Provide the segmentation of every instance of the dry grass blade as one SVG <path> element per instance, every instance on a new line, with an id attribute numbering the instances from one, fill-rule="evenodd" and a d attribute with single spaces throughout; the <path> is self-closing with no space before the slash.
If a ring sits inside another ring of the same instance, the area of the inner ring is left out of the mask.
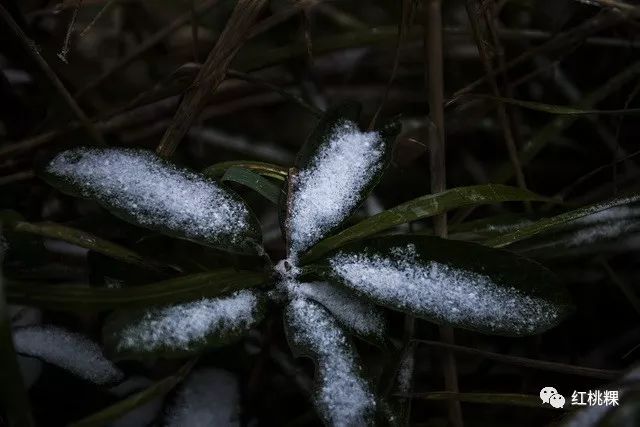
<path id="1" fill-rule="evenodd" d="M 225 77 L 230 64 L 248 36 L 251 27 L 257 19 L 258 15 L 267 2 L 263 0 L 239 0 L 233 11 L 229 21 L 196 77 L 194 84 L 186 91 L 170 126 L 165 133 L 157 149 L 158 154 L 164 157 L 170 157 L 201 111 L 205 106 L 208 99 Z"/>
<path id="2" fill-rule="evenodd" d="M 57 93 L 86 130 L 96 144 L 102 145 L 105 143 L 102 137 L 68 91 L 55 73 L 49 66 L 39 53 L 34 44 L 26 35 L 13 19 L 6 9 L 0 4 L 0 18 L 24 50 L 44 75 Z"/>

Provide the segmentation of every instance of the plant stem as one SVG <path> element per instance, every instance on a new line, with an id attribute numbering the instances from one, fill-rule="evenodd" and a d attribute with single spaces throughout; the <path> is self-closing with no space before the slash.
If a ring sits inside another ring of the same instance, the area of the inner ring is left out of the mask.
<path id="1" fill-rule="evenodd" d="M 426 70 L 426 81 L 432 125 L 429 134 L 431 193 L 440 193 L 446 189 L 445 144 L 444 121 L 444 90 L 443 67 L 441 0 L 427 0 L 423 4 L 426 29 L 424 35 L 424 39 Z M 453 393 L 458 393 L 457 372 L 455 359 L 452 351 L 447 351 L 444 356 L 444 372 L 446 389 Z M 459 400 L 448 400 L 450 422 L 455 427 L 463 427 L 461 407 Z M 445 213 L 434 217 L 434 230 L 436 235 L 443 238 L 447 238 L 447 218 Z M 442 340 L 448 344 L 454 344 L 454 331 L 450 326 L 440 326 L 440 333 Z"/>

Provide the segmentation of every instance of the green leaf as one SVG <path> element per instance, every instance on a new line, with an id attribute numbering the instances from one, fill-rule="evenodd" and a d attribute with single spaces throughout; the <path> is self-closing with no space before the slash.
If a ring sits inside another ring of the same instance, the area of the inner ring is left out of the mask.
<path id="1" fill-rule="evenodd" d="M 122 400 L 91 415 L 73 423 L 68 427 L 101 427 L 119 419 L 131 411 L 159 397 L 166 395 L 188 375 L 196 361 L 195 359 L 184 364 L 176 373 L 156 382 L 147 388 L 139 392 L 133 394 Z"/>
<path id="2" fill-rule="evenodd" d="M 303 263 L 311 262 L 329 251 L 337 248 L 349 242 L 361 239 L 402 224 L 440 214 L 461 207 L 510 201 L 548 201 L 548 199 L 531 192 L 514 187 L 492 184 L 465 187 L 459 187 L 436 194 L 426 195 L 402 204 L 396 207 L 380 213 L 369 218 L 317 243 L 302 258 Z"/>
<path id="3" fill-rule="evenodd" d="M 89 312 L 167 304 L 229 294 L 238 290 L 255 287 L 265 282 L 268 277 L 263 273 L 230 269 L 223 269 L 215 271 L 184 276 L 155 283 L 125 288 L 99 288 L 75 285 L 49 285 L 9 281 L 6 287 L 7 298 L 10 303 L 34 306 L 58 311 Z"/>
<path id="4" fill-rule="evenodd" d="M 238 167 L 243 168 L 264 176 L 282 181 L 286 180 L 288 173 L 288 169 L 282 166 L 264 162 L 250 161 L 228 161 L 215 164 L 203 170 L 204 175 L 214 178 L 219 178 L 223 176 L 227 170 L 233 167 Z"/>
<path id="5" fill-rule="evenodd" d="M 221 180 L 223 182 L 229 181 L 238 183 L 251 189 L 258 193 L 277 206 L 280 196 L 281 188 L 271 182 L 267 179 L 257 173 L 251 171 L 242 167 L 232 166 L 225 173 Z"/>
<path id="6" fill-rule="evenodd" d="M 493 247 L 505 247 L 515 242 L 529 238 L 549 231 L 575 220 L 610 208 L 616 206 L 626 205 L 640 200 L 640 194 L 633 194 L 628 196 L 620 197 L 609 200 L 605 202 L 598 203 L 560 214 L 549 218 L 545 218 L 528 225 L 525 225 L 510 233 L 485 241 L 484 244 Z"/>
<path id="7" fill-rule="evenodd" d="M 299 152 L 295 164 L 295 177 L 289 176 L 281 194 L 279 209 L 281 226 L 287 239 L 289 253 L 294 255 L 306 249 L 337 228 L 354 213 L 374 188 L 390 162 L 395 138 L 399 130 L 399 123 L 390 123 L 376 130 L 379 137 L 363 133 L 358 128 L 359 105 L 354 103 L 345 103 L 326 112 Z M 368 168 L 367 162 L 354 164 L 345 159 L 345 150 L 360 150 L 362 157 L 370 160 Z M 364 151 L 369 149 L 371 156 L 367 157 Z M 353 149 L 346 146 L 352 143 Z"/>
<path id="8" fill-rule="evenodd" d="M 146 150 L 114 148 L 77 148 L 59 153 L 40 173 L 45 180 L 65 193 L 94 200 L 120 218 L 133 224 L 179 238 L 237 253 L 256 253 L 261 242 L 260 227 L 257 219 L 239 196 L 207 177 L 176 166 Z"/>
<path id="9" fill-rule="evenodd" d="M 312 359 L 316 366 L 315 384 L 313 396 L 313 402 L 319 415 L 326 425 L 339 425 L 358 426 L 373 425 L 376 403 L 370 384 L 363 375 L 356 351 L 346 334 L 332 315 L 319 304 L 303 297 L 291 300 L 285 309 L 285 328 L 287 339 L 292 350 L 296 356 L 306 356 Z"/>
<path id="10" fill-rule="evenodd" d="M 16 232 L 21 233 L 26 233 L 64 241 L 96 252 L 109 257 L 156 272 L 166 271 L 167 267 L 122 246 L 111 242 L 86 232 L 69 227 L 49 222 L 41 223 L 32 223 L 19 221 L 14 223 L 11 229 Z"/>
<path id="11" fill-rule="evenodd" d="M 225 346 L 238 341 L 247 331 L 261 322 L 265 315 L 266 301 L 262 293 L 254 290 L 243 290 L 223 297 L 202 299 L 197 301 L 146 309 L 117 310 L 106 319 L 103 329 L 103 341 L 106 353 L 116 360 L 132 359 L 137 360 L 154 360 L 160 358 L 178 358 L 198 354 L 207 349 Z"/>
<path id="12" fill-rule="evenodd" d="M 426 236 L 387 236 L 352 243 L 329 255 L 317 266 L 310 266 L 306 270 L 340 282 L 348 288 L 377 303 L 433 322 L 495 335 L 520 336 L 540 333 L 560 323 L 571 311 L 568 293 L 552 272 L 532 260 L 504 251 L 492 249 L 481 245 Z"/>
<path id="13" fill-rule="evenodd" d="M 464 97 L 484 99 L 501 102 L 528 109 L 552 114 L 569 115 L 605 115 L 609 114 L 618 115 L 635 115 L 640 114 L 640 109 L 636 108 L 605 110 L 594 110 L 577 108 L 568 106 L 556 105 L 542 103 L 495 96 L 484 94 L 465 94 Z"/>

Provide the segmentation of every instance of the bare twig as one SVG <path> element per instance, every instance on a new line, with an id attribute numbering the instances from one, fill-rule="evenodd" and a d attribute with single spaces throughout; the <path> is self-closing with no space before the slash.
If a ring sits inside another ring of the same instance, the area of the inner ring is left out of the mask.
<path id="1" fill-rule="evenodd" d="M 444 89 L 442 39 L 443 35 L 442 24 L 441 0 L 428 0 L 423 3 L 426 27 L 424 37 L 427 87 L 431 121 L 429 144 L 431 188 L 431 193 L 440 193 L 446 189 L 445 140 L 444 119 Z M 448 391 L 458 393 L 457 368 L 453 352 L 446 352 L 444 362 L 445 384 Z M 455 427 L 462 427 L 463 423 L 460 402 L 451 399 L 448 403 L 450 423 Z M 436 235 L 443 238 L 447 238 L 447 218 L 445 213 L 434 217 L 434 230 Z M 440 326 L 440 332 L 442 340 L 449 344 L 454 344 L 454 332 L 451 326 Z"/>
<path id="2" fill-rule="evenodd" d="M 72 17 L 67 29 L 63 45 L 61 50 L 58 54 L 59 59 L 65 63 L 68 63 L 67 55 L 69 51 L 70 40 L 74 29 L 78 14 L 82 4 L 82 0 L 77 0 L 77 3 L 74 9 Z"/>
<path id="3" fill-rule="evenodd" d="M 230 63 L 248 36 L 251 27 L 257 18 L 259 13 L 266 4 L 266 0 L 239 0 L 231 15 L 229 21 L 196 77 L 194 85 L 187 89 L 170 126 L 165 133 L 157 149 L 157 153 L 164 157 L 170 157 L 190 127 L 206 104 L 208 99 L 225 77 Z"/>

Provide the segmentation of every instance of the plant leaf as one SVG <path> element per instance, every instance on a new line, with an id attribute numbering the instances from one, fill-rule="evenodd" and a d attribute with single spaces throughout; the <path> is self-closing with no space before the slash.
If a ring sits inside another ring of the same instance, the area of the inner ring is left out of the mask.
<path id="1" fill-rule="evenodd" d="M 485 245 L 493 247 L 504 247 L 518 241 L 526 239 L 546 232 L 580 218 L 614 207 L 628 204 L 640 201 L 640 194 L 632 194 L 632 195 L 616 198 L 584 207 L 557 215 L 553 217 L 542 219 L 528 225 L 523 226 L 512 232 L 495 238 L 490 239 L 484 242 Z"/>
<path id="2" fill-rule="evenodd" d="M 253 290 L 241 290 L 230 295 L 216 298 L 209 298 L 173 305 L 148 309 L 137 309 L 117 311 L 108 317 L 103 328 L 104 344 L 107 352 L 117 360 L 132 359 L 178 358 L 199 353 L 206 349 L 224 346 L 239 340 L 245 332 L 259 323 L 264 316 L 265 302 L 261 293 Z"/>
<path id="3" fill-rule="evenodd" d="M 24 356 L 34 357 L 64 369 L 86 380 L 99 384 L 105 384 L 117 381 L 123 377 L 123 373 L 110 361 L 106 359 L 98 345 L 81 335 L 55 326 L 28 326 L 15 329 L 13 336 L 16 352 Z"/>
<path id="4" fill-rule="evenodd" d="M 215 164 L 203 170 L 204 175 L 214 178 L 220 178 L 225 174 L 227 170 L 233 167 L 238 167 L 250 170 L 263 176 L 276 179 L 282 181 L 286 180 L 288 173 L 288 168 L 278 165 L 264 162 L 252 161 L 228 161 Z"/>
<path id="5" fill-rule="evenodd" d="M 316 409 L 326 425 L 335 426 L 339 425 L 356 426 L 373 425 L 376 403 L 368 381 L 363 377 L 356 352 L 345 333 L 331 314 L 319 304 L 300 296 L 290 301 L 285 310 L 285 327 L 288 341 L 294 353 L 299 356 L 307 356 L 313 359 L 316 366 L 316 383 L 313 399 Z"/>
<path id="6" fill-rule="evenodd" d="M 261 195 L 274 204 L 277 205 L 280 197 L 281 188 L 271 182 L 266 178 L 250 170 L 241 167 L 231 166 L 224 174 L 221 180 L 223 182 L 229 181 L 238 183 L 251 189 Z"/>
<path id="7" fill-rule="evenodd" d="M 39 223 L 33 223 L 18 221 L 12 226 L 12 230 L 19 233 L 26 233 L 64 241 L 96 252 L 115 259 L 153 271 L 159 272 L 167 269 L 167 267 L 122 246 L 101 238 L 89 233 L 69 227 L 49 222 Z"/>
<path id="8" fill-rule="evenodd" d="M 101 427 L 107 425 L 111 422 L 117 420 L 137 408 L 157 398 L 165 395 L 171 391 L 176 385 L 180 383 L 191 370 L 196 360 L 191 360 L 183 365 L 176 373 L 156 382 L 142 391 L 133 394 L 120 401 L 76 422 L 72 423 L 69 427 Z"/>
<path id="9" fill-rule="evenodd" d="M 221 269 L 214 271 L 189 275 L 150 284 L 123 288 L 102 288 L 74 285 L 49 285 L 7 281 L 6 292 L 9 303 L 29 305 L 58 311 L 91 312 L 117 309 L 169 304 L 201 298 L 207 298 L 229 294 L 235 291 L 258 286 L 268 278 L 262 273 L 230 269 Z"/>
<path id="10" fill-rule="evenodd" d="M 554 274 L 536 262 L 508 252 L 488 248 L 480 245 L 425 236 L 388 236 L 350 244 L 329 255 L 318 270 L 323 275 L 339 281 L 347 287 L 380 304 L 437 323 L 503 336 L 524 336 L 542 332 L 558 324 L 571 310 L 568 294 Z"/>
<path id="11" fill-rule="evenodd" d="M 233 252 L 244 253 L 255 253 L 261 240 L 259 223 L 241 198 L 210 179 L 203 176 L 175 166 L 149 151 L 117 148 L 78 148 L 61 152 L 48 164 L 42 174 L 44 179 L 52 185 L 69 194 L 94 200 L 125 221 L 175 237 Z"/>
<path id="12" fill-rule="evenodd" d="M 607 110 L 593 110 L 577 108 L 568 106 L 547 104 L 533 101 L 529 101 L 483 94 L 465 94 L 464 97 L 484 99 L 500 102 L 528 109 L 552 114 L 567 115 L 605 115 L 609 114 L 618 115 L 635 115 L 640 114 L 640 109 L 634 108 Z"/>
<path id="13" fill-rule="evenodd" d="M 303 263 L 311 262 L 329 251 L 337 248 L 349 242 L 361 239 L 401 224 L 437 215 L 456 208 L 484 204 L 511 201 L 548 201 L 548 199 L 526 190 L 504 185 L 487 184 L 481 185 L 455 188 L 436 194 L 425 195 L 368 218 L 336 234 L 321 241 L 311 248 L 312 249 L 301 258 Z"/>
<path id="14" fill-rule="evenodd" d="M 301 149 L 296 160 L 296 171 L 294 175 L 289 175 L 286 187 L 288 191 L 282 194 L 280 204 L 281 222 L 284 217 L 283 229 L 287 238 L 289 256 L 294 258 L 341 225 L 343 221 L 353 214 L 375 186 L 389 163 L 398 126 L 394 124 L 373 132 L 363 132 L 359 130 L 356 119 L 360 108 L 355 104 L 344 104 L 326 113 Z"/>

